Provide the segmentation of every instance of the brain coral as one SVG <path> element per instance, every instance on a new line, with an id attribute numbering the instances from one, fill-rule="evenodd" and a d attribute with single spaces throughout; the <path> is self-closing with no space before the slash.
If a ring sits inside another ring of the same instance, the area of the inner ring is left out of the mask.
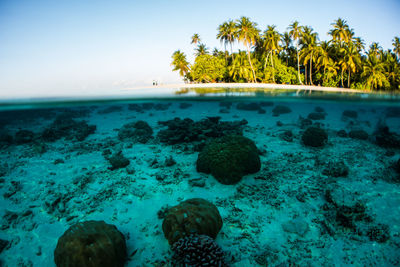
<path id="1" fill-rule="evenodd" d="M 122 233 L 118 231 L 114 225 L 107 224 L 103 221 L 84 221 L 71 226 L 59 239 L 54 254 L 54 259 L 57 267 L 73 267 L 77 266 L 82 267 L 95 267 L 99 266 L 106 267 L 123 267 L 127 256 L 125 239 Z"/>
<path id="2" fill-rule="evenodd" d="M 169 209 L 163 221 L 162 228 L 165 236 L 168 240 L 170 245 L 174 244 L 177 240 L 191 234 L 195 234 L 206 235 L 215 238 L 222 227 L 222 219 L 216 206 L 206 200 L 199 198 L 195 198 L 193 199 L 189 199 Z"/>
<path id="3" fill-rule="evenodd" d="M 260 171 L 261 165 L 258 150 L 253 141 L 245 137 L 237 135 L 230 135 L 214 140 L 204 147 L 204 148 L 199 154 L 197 161 L 197 172 L 211 173 L 221 184 L 234 184 L 240 181 L 244 175 L 254 173 Z"/>

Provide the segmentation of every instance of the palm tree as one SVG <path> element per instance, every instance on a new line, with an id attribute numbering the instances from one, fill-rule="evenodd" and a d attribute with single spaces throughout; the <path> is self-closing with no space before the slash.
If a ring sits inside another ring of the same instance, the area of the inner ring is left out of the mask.
<path id="1" fill-rule="evenodd" d="M 196 44 L 201 42 L 201 40 L 199 34 L 195 33 L 191 38 L 191 44 L 195 44 L 196 46 Z"/>
<path id="2" fill-rule="evenodd" d="M 315 32 L 311 32 L 314 30 L 310 27 L 304 27 L 303 37 L 302 40 L 303 48 L 300 55 L 303 60 L 305 66 L 307 66 L 308 62 L 310 62 L 309 75 L 310 86 L 311 85 L 313 85 L 312 78 L 312 65 L 313 61 L 315 61 L 318 54 L 318 34 Z"/>
<path id="3" fill-rule="evenodd" d="M 355 37 L 354 39 L 353 37 L 353 42 L 355 46 L 356 47 L 358 52 L 361 53 L 365 48 L 365 43 L 363 39 L 359 37 Z"/>
<path id="4" fill-rule="evenodd" d="M 347 43 L 350 39 L 351 41 L 350 34 L 351 36 L 350 32 L 351 32 L 348 25 L 346 21 L 340 18 L 339 18 L 331 24 L 334 28 L 335 29 L 330 30 L 328 34 L 330 34 L 333 38 L 333 40 L 337 42 L 341 45 L 344 43 Z"/>
<path id="5" fill-rule="evenodd" d="M 196 49 L 194 50 L 196 51 L 195 55 L 197 56 L 204 55 L 209 53 L 208 50 L 208 49 L 205 44 L 199 43 Z"/>
<path id="6" fill-rule="evenodd" d="M 393 50 L 399 60 L 400 58 L 400 41 L 399 37 L 394 37 L 392 45 L 394 46 L 394 50 Z"/>
<path id="7" fill-rule="evenodd" d="M 184 77 L 190 70 L 189 63 L 186 58 L 186 55 L 182 52 L 179 50 L 178 50 L 173 53 L 172 58 L 173 60 L 171 64 L 174 68 L 173 67 L 173 71 L 179 71 L 179 74 Z"/>
<path id="8" fill-rule="evenodd" d="M 324 74 L 323 79 L 325 79 L 325 74 L 327 69 L 329 65 L 332 65 L 333 61 L 333 60 L 330 54 L 331 49 L 330 42 L 331 41 L 322 41 L 318 47 L 317 51 L 317 55 L 316 66 L 319 71 L 322 67 L 323 68 Z"/>
<path id="9" fill-rule="evenodd" d="M 355 45 L 353 43 L 349 43 L 349 44 L 345 46 L 341 49 L 341 53 L 343 54 L 343 59 L 339 62 L 341 65 L 343 70 L 347 70 L 348 72 L 348 82 L 347 87 L 350 88 L 350 74 L 356 72 L 357 68 L 361 63 L 361 59 L 357 49 Z"/>
<path id="10" fill-rule="evenodd" d="M 379 60 L 380 58 L 380 54 L 382 50 L 382 48 L 379 44 L 378 42 L 374 42 L 370 45 L 368 53 L 370 55 L 372 55 L 378 58 Z"/>
<path id="11" fill-rule="evenodd" d="M 277 54 L 281 49 L 279 42 L 280 44 L 281 35 L 275 30 L 276 26 L 274 25 L 270 26 L 270 24 L 265 31 L 263 35 L 264 41 L 264 49 L 266 50 L 267 54 L 265 61 L 264 68 L 265 68 L 269 57 L 271 57 L 271 64 L 273 71 L 273 80 L 275 84 L 274 65 L 274 61 L 273 59 L 275 54 Z"/>
<path id="12" fill-rule="evenodd" d="M 228 21 L 223 23 L 224 24 L 219 25 L 218 30 L 217 39 L 219 39 L 221 43 L 224 43 L 225 53 L 226 51 L 226 47 L 228 43 L 230 44 L 231 48 L 231 53 L 233 57 L 232 46 L 233 42 L 234 43 L 236 36 L 237 29 L 236 28 L 236 24 L 231 20 Z"/>
<path id="13" fill-rule="evenodd" d="M 382 61 L 384 62 L 385 72 L 387 73 L 385 73 L 390 83 L 392 88 L 399 88 L 400 82 L 400 65 L 397 60 L 396 55 L 389 50 L 383 53 L 383 56 Z"/>
<path id="14" fill-rule="evenodd" d="M 245 79 L 243 80 L 250 81 L 252 78 L 252 70 L 249 64 L 249 62 L 246 58 L 246 52 L 242 51 L 239 51 L 239 52 L 232 62 L 232 64 L 228 67 L 228 71 L 229 75 L 233 81 L 239 81 Z"/>
<path id="15" fill-rule="evenodd" d="M 302 31 L 302 26 L 299 26 L 299 22 L 298 21 L 294 21 L 288 28 L 290 31 L 289 33 L 293 40 L 296 41 L 297 60 L 298 74 L 298 79 L 300 84 L 303 84 L 300 77 L 300 72 L 299 53 L 299 46 L 300 38 L 302 34 L 303 30 Z"/>
<path id="16" fill-rule="evenodd" d="M 370 54 L 367 59 L 363 67 L 363 72 L 361 76 L 366 79 L 366 84 L 367 88 L 372 89 L 376 89 L 381 88 L 385 87 L 383 86 L 388 83 L 388 81 L 385 75 L 384 63 L 379 60 L 374 54 Z"/>
<path id="17" fill-rule="evenodd" d="M 290 53 L 290 48 L 292 44 L 292 39 L 290 34 L 288 33 L 290 32 L 284 32 L 281 37 L 281 41 L 283 50 L 285 51 L 286 63 L 287 67 L 289 65 L 288 62 L 289 57 Z"/>
<path id="18" fill-rule="evenodd" d="M 256 82 L 256 77 L 253 66 L 251 61 L 250 48 L 250 47 L 254 45 L 259 35 L 259 29 L 257 29 L 257 25 L 255 22 L 251 22 L 249 18 L 243 16 L 237 21 L 236 26 L 238 30 L 237 33 L 238 41 L 240 41 L 245 45 L 247 50 L 248 58 L 253 75 L 253 82 Z"/>

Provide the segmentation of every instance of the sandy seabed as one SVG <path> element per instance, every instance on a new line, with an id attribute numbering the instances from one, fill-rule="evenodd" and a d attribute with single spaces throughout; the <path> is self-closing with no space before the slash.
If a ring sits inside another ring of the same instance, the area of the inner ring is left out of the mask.
<path id="1" fill-rule="evenodd" d="M 138 112 L 129 109 L 129 104 L 79 107 L 57 111 L 55 113 L 75 112 L 80 114 L 75 120 L 85 120 L 91 125 L 96 125 L 97 130 L 83 141 L 58 140 L 47 144 L 47 151 L 38 153 L 38 148 L 30 143 L 3 147 L 0 160 L 2 166 L 0 187 L 1 227 L 0 238 L 9 242 L 0 255 L 3 266 L 55 266 L 53 254 L 58 238 L 75 222 L 87 220 L 102 220 L 116 226 L 126 237 L 129 258 L 125 266 L 165 266 L 170 256 L 169 245 L 163 234 L 158 212 L 167 205 L 173 206 L 186 199 L 198 197 L 209 200 L 217 206 L 223 220 L 223 227 L 215 241 L 228 253 L 231 266 L 398 266 L 400 262 L 400 180 L 392 166 L 399 158 L 399 150 L 378 147 L 371 139 L 363 140 L 337 136 L 339 130 L 363 129 L 372 137 L 379 120 L 385 117 L 386 107 L 382 105 L 368 105 L 360 103 L 331 103 L 312 101 L 282 102 L 261 108 L 266 112 L 237 110 L 235 102 L 231 108 L 222 108 L 218 102 L 190 102 L 191 107 L 179 108 L 180 102 L 173 102 L 167 110 L 145 110 Z M 261 153 L 261 170 L 257 173 L 245 176 L 237 185 L 222 185 L 210 175 L 196 172 L 197 153 L 190 149 L 190 144 L 168 145 L 158 142 L 157 133 L 164 128 L 158 121 L 189 117 L 196 121 L 208 116 L 221 116 L 221 121 L 247 120 L 248 124 L 243 129 L 243 135 L 253 140 Z M 312 122 L 327 130 L 329 141 L 323 148 L 312 148 L 304 146 L 301 141 L 302 129 L 300 116 L 306 118 L 317 106 L 322 107 L 326 117 Z M 117 137 L 118 131 L 124 124 L 144 119 L 153 129 L 155 137 L 145 144 L 120 142 Z M 339 207 L 331 203 L 356 203 L 362 203 L 366 208 L 360 219 L 356 219 L 354 228 L 345 227 L 337 221 Z M 53 121 L 55 117 L 39 117 L 32 120 L 17 119 L 2 127 L 12 134 L 23 128 L 38 134 Z M 128 167 L 112 171 L 102 152 L 107 149 L 114 151 L 121 149 L 130 162 Z M 350 169 L 345 177 L 331 177 L 324 172 L 328 165 L 343 162 Z M 383 242 L 372 237 L 367 230 L 380 225 L 387 225 L 389 238 Z M 392 132 L 400 133 L 400 117 L 387 117 L 386 122 Z M 278 104 L 290 107 L 290 113 L 273 116 L 272 109 Z M 342 111 L 351 109 L 357 112 L 357 118 L 342 117 Z M 176 161 L 175 165 L 167 166 L 164 161 L 171 156 Z M 334 202 L 326 200 L 328 190 L 335 197 Z"/>

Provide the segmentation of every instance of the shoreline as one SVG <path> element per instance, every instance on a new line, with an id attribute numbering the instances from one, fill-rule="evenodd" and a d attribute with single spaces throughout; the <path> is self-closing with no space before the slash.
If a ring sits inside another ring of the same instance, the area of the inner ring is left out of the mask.
<path id="1" fill-rule="evenodd" d="M 247 88 L 272 89 L 300 90 L 318 91 L 333 92 L 338 92 L 361 93 L 372 93 L 373 91 L 366 90 L 352 89 L 333 87 L 312 86 L 308 85 L 293 85 L 281 84 L 259 83 L 201 83 L 193 84 L 195 83 L 186 84 L 163 84 L 152 86 L 133 87 L 124 89 L 125 90 L 134 90 L 150 88 L 155 88 L 160 89 L 165 88 L 174 89 L 197 88 Z"/>

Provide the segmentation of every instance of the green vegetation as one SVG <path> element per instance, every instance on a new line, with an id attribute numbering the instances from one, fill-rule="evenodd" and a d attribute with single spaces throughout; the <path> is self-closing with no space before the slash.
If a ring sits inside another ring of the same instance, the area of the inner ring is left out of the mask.
<path id="1" fill-rule="evenodd" d="M 329 32 L 331 39 L 327 41 L 319 41 L 318 34 L 309 26 L 302 26 L 296 21 L 289 25 L 288 31 L 281 33 L 277 31 L 275 25 L 268 25 L 263 33 L 257 28 L 257 24 L 245 16 L 235 21 L 229 20 L 218 26 L 216 38 L 224 45 L 224 51 L 219 51 L 216 47 L 211 54 L 205 44 L 201 42 L 199 34 L 194 34 L 191 39 L 191 43 L 195 45 L 195 61 L 193 65 L 186 60 L 186 55 L 179 50 L 175 51 L 172 56 L 172 62 L 173 70 L 179 72 L 186 82 L 206 83 L 213 82 L 256 82 L 286 84 L 300 84 L 375 90 L 400 90 L 400 37 L 393 37 L 393 50 L 384 50 L 374 41 L 366 51 L 363 39 L 355 36 L 354 30 L 350 28 L 346 21 L 339 18 L 331 24 L 332 28 Z M 233 52 L 233 46 L 236 42 L 240 43 L 245 47 L 245 51 Z M 230 45 L 230 53 L 226 47 Z"/>

